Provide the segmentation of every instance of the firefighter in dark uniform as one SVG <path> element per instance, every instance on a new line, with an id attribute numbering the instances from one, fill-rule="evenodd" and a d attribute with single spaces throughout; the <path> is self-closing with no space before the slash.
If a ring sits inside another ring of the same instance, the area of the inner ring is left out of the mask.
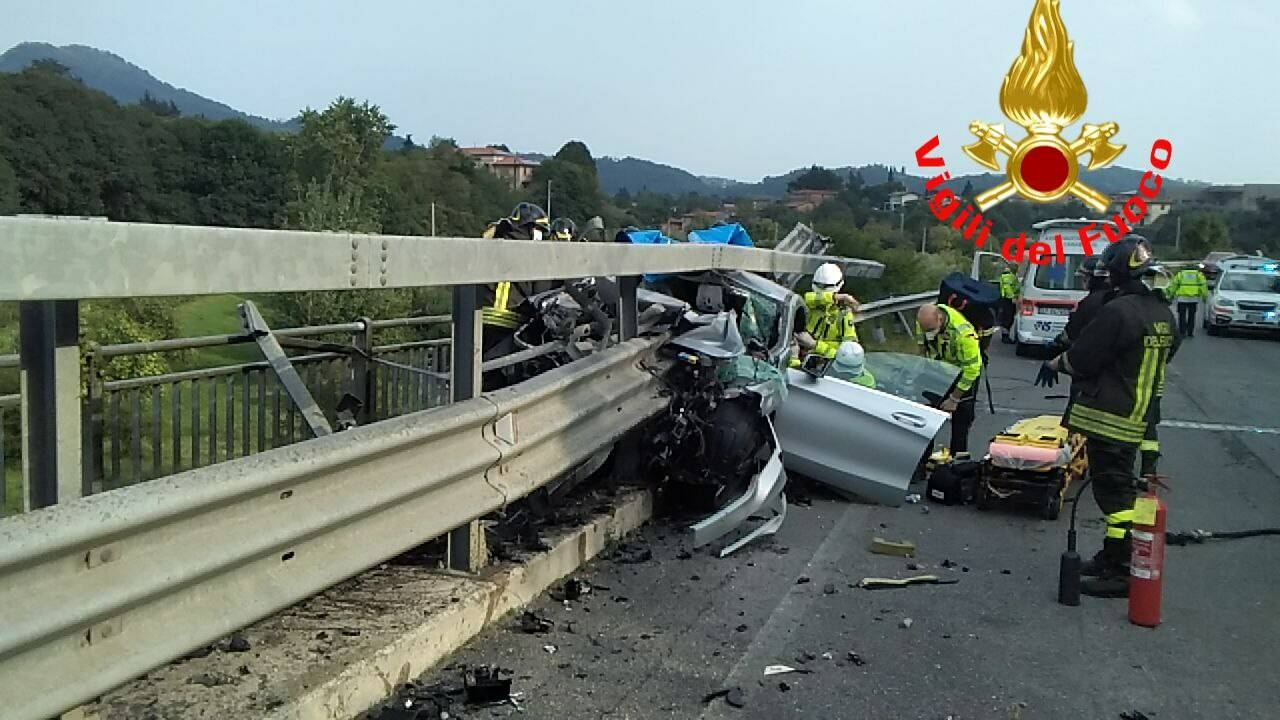
<path id="1" fill-rule="evenodd" d="M 1139 236 L 1129 235 L 1108 247 L 1100 258 L 1116 294 L 1081 332 L 1068 351 L 1043 364 L 1036 384 L 1053 385 L 1059 371 L 1069 374 L 1080 387 L 1062 420 L 1065 427 L 1088 438 L 1086 447 L 1095 500 L 1105 516 L 1106 528 L 1102 551 L 1087 564 L 1084 574 L 1091 576 L 1082 584 L 1083 593 L 1099 597 L 1125 597 L 1128 591 L 1129 534 L 1138 487 L 1134 471 L 1137 453 L 1149 428 L 1153 398 L 1163 383 L 1165 365 L 1178 344 L 1173 317 L 1167 305 L 1140 280 L 1151 268 L 1154 260 L 1149 243 Z"/>
<path id="2" fill-rule="evenodd" d="M 1073 340 L 1078 339 L 1085 326 L 1092 322 L 1101 308 L 1113 295 L 1113 289 L 1108 280 L 1108 274 L 1099 256 L 1090 256 L 1081 263 L 1079 273 L 1084 276 L 1088 295 L 1079 302 L 1069 317 L 1064 333 L 1065 346 L 1069 348 Z"/>
<path id="3" fill-rule="evenodd" d="M 480 301 L 485 332 L 483 346 L 488 360 L 491 352 L 500 347 L 527 320 L 518 310 L 523 300 L 539 291 L 530 283 L 515 283 L 504 281 L 481 288 Z M 522 202 L 513 209 L 511 215 L 489 224 L 482 236 L 490 239 L 541 240 L 551 237 L 551 225 L 545 211 L 535 204 Z"/>

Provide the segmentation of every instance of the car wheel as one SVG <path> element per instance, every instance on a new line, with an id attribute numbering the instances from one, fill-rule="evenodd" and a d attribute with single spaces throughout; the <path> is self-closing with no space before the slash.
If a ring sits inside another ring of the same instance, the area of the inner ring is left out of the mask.
<path id="1" fill-rule="evenodd" d="M 1207 333 L 1211 336 L 1220 336 L 1222 333 L 1222 329 L 1215 324 L 1211 324 L 1206 327 Z"/>
<path id="2" fill-rule="evenodd" d="M 1029 357 L 1032 353 L 1032 346 L 1028 344 L 1020 342 L 1017 342 L 1015 348 L 1015 354 L 1019 357 Z"/>

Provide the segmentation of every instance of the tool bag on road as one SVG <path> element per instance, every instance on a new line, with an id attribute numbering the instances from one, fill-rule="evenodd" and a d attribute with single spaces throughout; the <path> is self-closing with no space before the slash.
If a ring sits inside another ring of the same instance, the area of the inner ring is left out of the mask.
<path id="1" fill-rule="evenodd" d="M 938 302 L 949 306 L 961 312 L 979 331 L 996 327 L 1001 300 L 999 288 L 991 283 L 977 280 L 958 271 L 950 274 L 942 280 L 939 291 Z"/>
<path id="2" fill-rule="evenodd" d="M 970 460 L 967 452 L 952 460 L 948 451 L 943 450 L 934 454 L 926 464 L 927 474 L 927 496 L 932 501 L 948 505 L 956 505 L 969 503 L 973 501 L 982 465 L 979 461 Z"/>

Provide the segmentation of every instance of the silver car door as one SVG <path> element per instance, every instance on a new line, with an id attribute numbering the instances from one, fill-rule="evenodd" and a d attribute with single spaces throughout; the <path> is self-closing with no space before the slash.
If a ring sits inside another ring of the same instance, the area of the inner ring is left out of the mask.
<path id="1" fill-rule="evenodd" d="M 893 395 L 830 377 L 815 378 L 791 368 L 788 372 L 789 394 L 775 415 L 775 428 L 786 468 L 865 499 L 894 507 L 902 503 L 908 484 L 927 448 L 949 416 L 930 407 Z"/>

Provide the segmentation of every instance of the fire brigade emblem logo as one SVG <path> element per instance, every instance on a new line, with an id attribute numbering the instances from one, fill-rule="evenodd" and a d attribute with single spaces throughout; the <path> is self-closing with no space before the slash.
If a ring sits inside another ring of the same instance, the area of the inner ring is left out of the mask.
<path id="1" fill-rule="evenodd" d="M 1005 77 L 1000 92 L 1000 107 L 1005 116 L 1025 129 L 1028 135 L 1016 143 L 1006 135 L 1004 125 L 973 121 L 969 129 L 979 139 L 962 150 L 977 163 L 998 172 L 1004 170 L 1008 180 L 976 196 L 975 203 L 984 211 L 1016 194 L 1030 201 L 1050 203 L 1070 194 L 1099 212 L 1106 212 L 1110 198 L 1079 180 L 1081 160 L 1088 154 L 1088 170 L 1109 166 L 1126 148 L 1109 142 L 1120 130 L 1116 122 L 1083 125 L 1078 139 L 1068 143 L 1060 134 L 1084 115 L 1087 105 L 1087 90 L 1074 62 L 1074 43 L 1070 41 L 1059 11 L 1059 0 L 1036 0 L 1020 53 Z M 1009 158 L 1004 169 L 999 162 L 1001 152 Z"/>

